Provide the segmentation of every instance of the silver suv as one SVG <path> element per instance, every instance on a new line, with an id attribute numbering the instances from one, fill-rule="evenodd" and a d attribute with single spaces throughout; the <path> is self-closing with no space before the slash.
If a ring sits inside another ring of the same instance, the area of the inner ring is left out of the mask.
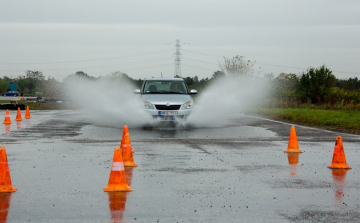
<path id="1" fill-rule="evenodd" d="M 186 84 L 182 78 L 149 78 L 145 79 L 142 85 L 141 90 L 135 90 L 134 93 L 141 94 L 141 98 L 144 102 L 144 108 L 155 118 L 159 118 L 162 120 L 175 120 L 175 118 L 179 118 L 184 119 L 190 114 L 194 106 L 194 103 L 191 94 L 197 94 L 196 90 L 189 91 Z"/>

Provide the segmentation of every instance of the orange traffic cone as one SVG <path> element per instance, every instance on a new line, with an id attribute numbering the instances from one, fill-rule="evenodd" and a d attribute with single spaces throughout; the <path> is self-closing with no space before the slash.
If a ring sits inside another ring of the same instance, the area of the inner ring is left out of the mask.
<path id="1" fill-rule="evenodd" d="M 123 215 L 125 211 L 126 202 L 127 198 L 127 194 L 130 192 L 108 192 L 109 207 L 110 209 L 112 222 L 122 222 L 123 218 Z M 127 185 L 131 186 L 132 173 L 133 169 L 134 168 L 126 168 L 125 170 Z"/>
<path id="2" fill-rule="evenodd" d="M 11 198 L 12 193 L 0 193 L 0 222 L 7 222 L 7 218 L 10 204 Z"/>
<path id="3" fill-rule="evenodd" d="M 31 118 L 30 113 L 29 106 L 27 106 L 26 113 L 25 112 L 25 117 L 23 117 L 27 119 Z"/>
<path id="4" fill-rule="evenodd" d="M 122 156 L 122 152 L 121 149 L 116 148 L 114 152 L 114 155 L 110 174 L 109 181 L 107 187 L 104 188 L 104 191 L 132 191 L 131 187 L 127 185 Z"/>
<path id="5" fill-rule="evenodd" d="M 124 136 L 128 133 L 129 133 L 127 125 L 124 125 L 122 137 L 121 141 L 125 140 L 124 139 Z"/>
<path id="6" fill-rule="evenodd" d="M 129 133 L 127 133 L 124 137 L 123 142 L 122 140 L 120 148 L 122 149 L 122 155 L 125 167 L 135 167 L 138 165 L 134 162 L 133 155 L 133 149 L 132 151 L 130 140 Z"/>
<path id="7" fill-rule="evenodd" d="M 343 146 L 342 139 L 339 135 L 337 138 L 336 136 L 336 141 L 333 155 L 332 164 L 328 166 L 329 168 L 340 169 L 350 169 L 352 168 L 347 165 L 345 155 Z"/>
<path id="8" fill-rule="evenodd" d="M 5 119 L 3 123 L 4 124 L 12 124 L 11 120 L 10 119 L 9 110 L 7 110 L 6 113 Z"/>
<path id="9" fill-rule="evenodd" d="M 298 153 L 302 153 L 302 152 L 299 148 L 299 147 L 296 134 L 295 128 L 293 125 L 291 128 L 290 135 L 289 139 L 288 146 L 287 150 L 283 151 L 288 153 L 293 152 Z"/>
<path id="10" fill-rule="evenodd" d="M 122 137 L 121 142 L 122 143 L 124 139 L 124 136 L 129 133 L 127 125 L 124 125 Z M 134 153 L 134 150 L 132 150 L 132 153 Z"/>
<path id="11" fill-rule="evenodd" d="M 10 173 L 9 169 L 8 164 L 5 147 L 4 146 L 0 146 L 0 192 L 15 192 L 16 190 L 16 188 L 12 186 L 11 181 Z"/>
<path id="12" fill-rule="evenodd" d="M 21 112 L 19 106 L 18 108 L 17 115 L 15 120 L 18 121 L 22 121 Z"/>

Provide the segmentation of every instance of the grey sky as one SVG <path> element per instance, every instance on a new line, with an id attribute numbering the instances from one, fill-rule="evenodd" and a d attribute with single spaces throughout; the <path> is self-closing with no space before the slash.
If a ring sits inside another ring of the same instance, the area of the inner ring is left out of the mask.
<path id="1" fill-rule="evenodd" d="M 214 71 L 219 70 L 218 61 L 222 62 L 222 56 L 230 57 L 241 55 L 256 62 L 255 69 L 258 74 L 272 73 L 277 76 L 280 72 L 300 73 L 310 66 L 318 67 L 324 64 L 331 68 L 339 79 L 360 76 L 360 1 L 264 1 L 172 1 L 168 0 L 158 1 L 95 1 L 85 0 L 81 1 L 69 0 L 55 1 L 31 0 L 2 0 L 0 4 L 0 76 L 7 75 L 13 77 L 24 75 L 25 70 L 40 70 L 46 75 L 61 80 L 68 75 L 81 70 L 95 77 L 105 75 L 115 71 L 122 71 L 134 78 L 142 78 L 154 76 L 173 76 L 174 70 L 173 56 L 175 40 L 179 38 L 182 46 L 182 76 L 210 77 Z"/>

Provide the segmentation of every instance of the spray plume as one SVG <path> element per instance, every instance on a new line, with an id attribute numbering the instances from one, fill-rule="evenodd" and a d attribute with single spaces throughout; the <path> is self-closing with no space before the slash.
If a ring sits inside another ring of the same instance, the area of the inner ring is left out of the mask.
<path id="1" fill-rule="evenodd" d="M 217 127 L 226 125 L 233 117 L 255 105 L 266 95 L 267 89 L 266 83 L 261 79 L 249 76 L 228 76 L 230 77 L 225 77 L 213 82 L 205 91 L 201 93 L 196 101 L 195 107 L 187 122 L 190 126 L 199 127 Z"/>
<path id="2" fill-rule="evenodd" d="M 127 125 L 133 128 L 140 128 L 146 126 L 156 126 L 158 123 L 145 111 L 142 100 L 138 94 L 132 94 L 135 87 L 130 82 L 125 79 L 116 79 L 109 76 L 95 80 L 79 77 L 74 77 L 66 81 L 67 92 L 72 100 L 82 109 L 82 113 L 92 122 L 98 125 L 116 127 Z M 259 102 L 266 93 L 266 84 L 260 79 L 249 76 L 230 76 L 211 81 L 213 83 L 203 91 L 195 102 L 195 106 L 193 112 L 185 122 L 181 122 L 178 127 L 202 128 L 203 127 L 217 127 L 227 125 L 232 117 L 240 113 Z"/>
<path id="3" fill-rule="evenodd" d="M 85 116 L 92 122 L 99 125 L 114 127 L 121 127 L 126 124 L 133 127 L 141 127 L 145 124 L 150 122 L 151 117 L 145 110 L 139 95 L 133 94 L 134 87 L 130 82 L 123 78 L 117 79 L 109 77 L 102 78 L 95 80 L 93 80 L 81 77 L 73 77 L 67 80 L 65 84 L 69 98 L 73 100 L 82 111 Z"/>

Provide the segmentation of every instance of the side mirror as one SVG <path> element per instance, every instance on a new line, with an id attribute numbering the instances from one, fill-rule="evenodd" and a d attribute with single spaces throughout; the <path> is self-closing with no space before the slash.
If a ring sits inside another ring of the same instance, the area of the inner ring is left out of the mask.
<path id="1" fill-rule="evenodd" d="M 141 94 L 140 89 L 137 89 L 132 92 L 135 94 Z"/>
<path id="2" fill-rule="evenodd" d="M 192 90 L 191 89 L 190 94 L 197 94 L 197 90 Z"/>

